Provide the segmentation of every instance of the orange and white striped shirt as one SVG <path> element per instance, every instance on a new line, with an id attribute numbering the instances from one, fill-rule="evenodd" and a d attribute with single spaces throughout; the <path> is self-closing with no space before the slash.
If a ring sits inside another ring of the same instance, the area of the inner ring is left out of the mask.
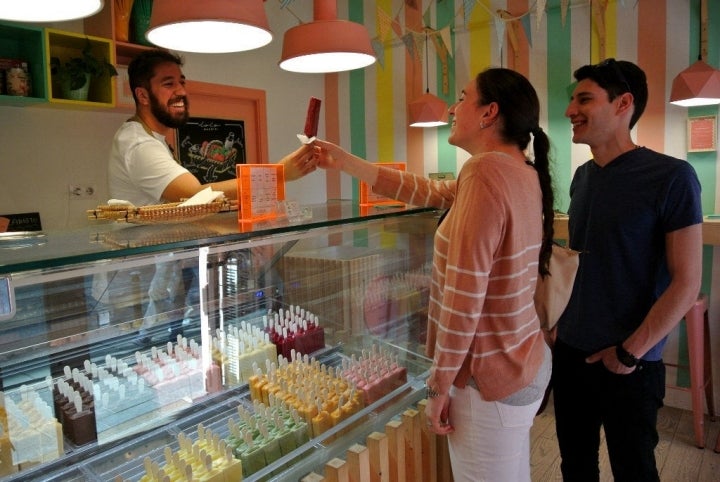
<path id="1" fill-rule="evenodd" d="M 535 378 L 544 356 L 544 341 L 533 301 L 542 235 L 542 196 L 537 173 L 533 167 L 506 154 L 493 152 L 474 156 L 466 161 L 456 181 L 435 181 L 389 168 L 381 168 L 373 191 L 414 205 L 451 208 L 435 234 L 432 281 L 428 314 L 427 354 L 434 359 L 428 384 L 441 393 L 447 393 L 452 384 L 463 389 L 471 376 L 485 401 L 500 400 L 527 386 Z"/>

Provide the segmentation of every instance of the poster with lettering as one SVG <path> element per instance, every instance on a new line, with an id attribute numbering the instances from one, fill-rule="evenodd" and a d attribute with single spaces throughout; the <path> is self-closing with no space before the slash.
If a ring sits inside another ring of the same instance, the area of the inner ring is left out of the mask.
<path id="1" fill-rule="evenodd" d="M 244 121 L 206 118 L 190 118 L 185 125 L 177 129 L 177 141 L 178 159 L 181 164 L 197 177 L 202 184 L 236 178 L 236 164 L 246 164 L 246 151 Z"/>

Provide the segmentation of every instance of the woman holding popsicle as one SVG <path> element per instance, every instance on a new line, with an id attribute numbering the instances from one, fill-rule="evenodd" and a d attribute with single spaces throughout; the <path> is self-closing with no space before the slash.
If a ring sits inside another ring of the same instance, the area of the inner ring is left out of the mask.
<path id="1" fill-rule="evenodd" d="M 448 110 L 453 118 L 448 142 L 470 153 L 456 180 L 433 181 L 411 173 L 377 166 L 349 153 L 334 144 L 318 140 L 314 141 L 320 168 L 340 169 L 370 184 L 375 192 L 410 204 L 450 209 L 436 231 L 431 292 L 429 300 L 427 354 L 434 359 L 427 383 L 428 401 L 426 411 L 430 431 L 448 436 L 454 481 L 530 481 L 529 447 L 531 427 L 550 377 L 551 355 L 543 337 L 533 300 L 537 277 L 547 273 L 553 235 L 553 197 L 549 167 L 549 140 L 539 125 L 539 99 L 529 81 L 517 72 L 495 67 L 482 72 L 465 86 L 459 100 Z M 532 161 L 525 152 L 532 140 L 534 155 Z"/>

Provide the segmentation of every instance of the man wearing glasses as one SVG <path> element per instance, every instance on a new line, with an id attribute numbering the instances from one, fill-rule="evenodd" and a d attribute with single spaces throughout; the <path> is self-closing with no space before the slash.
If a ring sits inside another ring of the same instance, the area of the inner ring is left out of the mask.
<path id="1" fill-rule="evenodd" d="M 664 400 L 665 370 L 661 357 L 667 335 L 695 302 L 701 285 L 702 231 L 701 189 L 696 173 L 688 163 L 634 144 L 631 131 L 645 109 L 648 93 L 645 73 L 632 62 L 610 60 L 582 67 L 573 73 L 577 81 L 566 114 L 572 125 L 574 143 L 588 144 L 594 157 L 576 170 L 570 187 L 569 230 L 570 247 L 581 252 L 579 269 L 569 305 L 558 323 L 554 349 L 553 384 L 557 434 L 562 458 L 561 467 L 564 481 L 599 481 L 598 457 L 601 426 L 604 430 L 613 474 L 615 481 L 659 481 L 653 450 L 658 443 L 657 414 Z"/>

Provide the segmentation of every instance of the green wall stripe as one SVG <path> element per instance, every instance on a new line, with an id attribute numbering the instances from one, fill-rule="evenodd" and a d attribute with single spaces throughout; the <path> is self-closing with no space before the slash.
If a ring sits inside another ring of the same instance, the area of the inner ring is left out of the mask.
<path id="1" fill-rule="evenodd" d="M 448 144 L 448 139 L 450 131 L 450 124 L 446 126 L 437 127 L 437 142 L 438 172 L 454 172 L 457 176 L 457 163 L 456 158 L 457 152 L 457 148 Z M 442 91 L 442 63 L 438 61 L 436 75 L 438 88 L 435 94 L 446 102 L 448 106 L 454 103 L 456 98 L 456 64 L 454 55 L 448 55 L 448 91 L 446 95 Z M 453 27 L 455 23 L 455 17 L 454 2 L 437 2 L 436 11 L 436 28 L 441 29 L 448 25 L 451 27 L 451 40 L 452 46 L 448 48 L 454 53 L 455 37 L 455 33 Z M 467 79 L 461 79 L 463 83 Z"/>
<path id="2" fill-rule="evenodd" d="M 568 85 L 572 82 L 571 61 L 571 21 L 572 9 L 568 9 L 565 27 L 561 21 L 561 10 L 557 8 L 548 8 L 546 12 L 547 24 L 547 43 L 548 117 L 548 134 L 551 140 L 551 154 L 554 167 L 552 173 L 555 192 L 555 201 L 556 209 L 566 212 L 569 206 L 569 189 L 572 171 L 570 123 L 564 114 L 568 105 Z"/>
<path id="3" fill-rule="evenodd" d="M 366 130 L 365 125 L 366 114 L 365 105 L 365 77 L 366 69 L 357 69 L 349 72 L 349 92 L 353 92 L 349 97 L 349 104 L 350 152 L 362 158 L 367 158 Z M 348 2 L 348 19 L 364 25 L 363 2 Z M 367 246 L 367 232 L 363 230 L 353 230 L 354 246 Z M 352 200 L 357 204 L 359 200 L 359 182 L 353 177 L 352 186 Z"/>

